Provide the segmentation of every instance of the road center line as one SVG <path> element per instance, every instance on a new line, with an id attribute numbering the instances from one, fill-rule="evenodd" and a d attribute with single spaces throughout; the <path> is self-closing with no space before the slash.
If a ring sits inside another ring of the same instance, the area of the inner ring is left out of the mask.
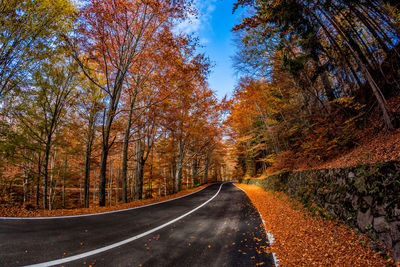
<path id="1" fill-rule="evenodd" d="M 64 258 L 56 260 L 40 263 L 26 266 L 29 267 L 39 267 L 59 265 L 65 263 L 95 255 L 123 245 L 131 242 L 138 239 L 155 232 L 161 229 L 178 221 L 196 211 L 210 202 L 218 195 L 222 187 L 226 183 L 220 184 L 220 186 L 216 194 L 199 206 L 184 214 L 166 223 L 147 231 L 140 234 L 121 241 L 104 247 L 83 253 L 77 255 Z"/>
<path id="2" fill-rule="evenodd" d="M 76 215 L 57 216 L 49 217 L 0 217 L 0 220 L 41 220 L 60 219 L 75 218 L 80 217 L 84 217 L 101 215 L 115 213 L 123 212 L 142 208 L 156 205 L 168 202 L 182 198 L 186 197 L 199 192 L 209 187 L 210 186 L 208 186 L 199 190 L 185 195 L 170 199 L 145 205 L 129 208 L 124 209 L 105 212 L 95 213 Z"/>

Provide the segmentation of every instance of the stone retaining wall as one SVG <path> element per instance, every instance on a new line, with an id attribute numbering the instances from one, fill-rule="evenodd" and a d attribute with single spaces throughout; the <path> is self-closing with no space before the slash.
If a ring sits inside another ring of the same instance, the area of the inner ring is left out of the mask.
<path id="1" fill-rule="evenodd" d="M 400 162 L 388 162 L 371 165 L 364 165 L 340 169 L 329 169 L 279 173 L 263 179 L 246 179 L 240 180 L 241 183 L 250 184 L 255 184 L 267 190 L 282 191 L 301 202 L 312 211 L 322 216 L 331 216 L 344 221 L 354 229 L 364 233 L 373 240 L 381 241 L 384 247 L 392 249 L 392 256 L 396 261 L 400 261 Z M 378 250 L 383 248 L 374 242 L 372 247 Z"/>

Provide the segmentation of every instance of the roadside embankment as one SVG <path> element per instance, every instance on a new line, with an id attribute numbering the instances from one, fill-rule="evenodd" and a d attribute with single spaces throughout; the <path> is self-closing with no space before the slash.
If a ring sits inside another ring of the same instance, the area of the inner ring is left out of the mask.
<path id="1" fill-rule="evenodd" d="M 370 247 L 384 254 L 386 248 L 392 250 L 391 255 L 395 260 L 400 261 L 400 161 L 388 162 L 337 169 L 308 170 L 295 172 L 283 172 L 260 179 L 241 179 L 240 183 L 257 185 L 264 189 L 283 192 L 300 202 L 310 211 L 319 216 L 338 219 L 344 222 L 355 230 L 363 233 L 372 240 Z"/>
<path id="2" fill-rule="evenodd" d="M 238 186 L 244 190 L 260 213 L 265 223 L 266 230 L 274 236 L 274 241 L 269 248 L 276 255 L 280 266 L 392 266 L 391 261 L 387 261 L 377 253 L 368 248 L 366 238 L 355 234 L 354 231 L 343 225 L 339 225 L 334 221 L 327 219 L 317 218 L 307 214 L 300 203 L 281 192 L 272 191 L 266 191 L 257 186 L 253 185 L 238 184 Z"/>

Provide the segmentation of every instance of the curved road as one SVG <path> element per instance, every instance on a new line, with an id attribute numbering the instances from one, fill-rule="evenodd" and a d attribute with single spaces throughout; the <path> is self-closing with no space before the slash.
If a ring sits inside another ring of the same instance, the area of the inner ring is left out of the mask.
<path id="1" fill-rule="evenodd" d="M 104 266 L 274 266 L 272 255 L 265 252 L 267 240 L 259 215 L 244 192 L 230 183 L 212 185 L 196 193 L 174 200 L 146 207 L 119 212 L 89 216 L 81 216 L 65 218 L 45 219 L 8 219 L 0 218 L 0 266 L 23 266 L 37 264 L 37 266 L 87 266 L 91 265 Z"/>

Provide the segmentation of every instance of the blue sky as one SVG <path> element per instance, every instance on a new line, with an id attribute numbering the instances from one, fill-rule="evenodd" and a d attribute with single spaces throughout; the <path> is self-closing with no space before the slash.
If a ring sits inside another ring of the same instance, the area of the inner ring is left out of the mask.
<path id="1" fill-rule="evenodd" d="M 194 2 L 199 12 L 199 16 L 194 17 L 178 26 L 180 30 L 186 33 L 193 33 L 198 36 L 203 47 L 199 49 L 199 52 L 204 52 L 211 60 L 214 66 L 209 77 L 209 83 L 210 87 L 220 99 L 226 95 L 231 96 L 236 82 L 236 78 L 231 59 L 235 52 L 235 48 L 233 44 L 233 34 L 231 30 L 234 25 L 238 23 L 238 14 L 232 14 L 232 10 L 235 0 L 195 0 Z"/>

